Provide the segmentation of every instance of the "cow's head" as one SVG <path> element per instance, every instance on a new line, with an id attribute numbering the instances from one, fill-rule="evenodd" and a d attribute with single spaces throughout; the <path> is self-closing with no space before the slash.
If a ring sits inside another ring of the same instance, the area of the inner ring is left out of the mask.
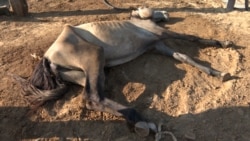
<path id="1" fill-rule="evenodd" d="M 143 6 L 145 7 L 140 7 L 136 10 L 133 10 L 131 14 L 131 17 L 135 18 L 144 19 L 150 19 L 156 22 L 164 21 L 168 21 L 169 19 L 169 15 L 167 11 L 163 10 L 154 10 L 150 8 Z"/>

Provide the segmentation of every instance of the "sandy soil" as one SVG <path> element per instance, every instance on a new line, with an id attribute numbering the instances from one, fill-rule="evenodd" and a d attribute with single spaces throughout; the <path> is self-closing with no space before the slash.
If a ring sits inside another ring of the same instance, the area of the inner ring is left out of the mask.
<path id="1" fill-rule="evenodd" d="M 185 53 L 206 65 L 211 66 L 225 72 L 229 72 L 239 78 L 223 82 L 216 78 L 207 75 L 190 66 L 178 62 L 171 58 L 156 54 L 148 53 L 131 62 L 110 69 L 107 75 L 106 92 L 108 97 L 125 105 L 136 108 L 144 116 L 155 123 L 163 122 L 165 130 L 173 132 L 179 141 L 186 141 L 188 136 L 192 136 L 198 141 L 250 141 L 250 98 L 249 94 L 250 82 L 250 12 L 238 11 L 228 13 L 222 8 L 226 5 L 218 0 L 170 0 L 166 1 L 160 0 L 137 1 L 127 0 L 113 0 L 118 5 L 140 5 L 144 4 L 152 7 L 169 11 L 171 17 L 169 22 L 161 23 L 162 26 L 176 32 L 193 34 L 201 37 L 222 40 L 231 40 L 237 45 L 232 48 L 217 48 L 210 46 L 203 46 L 199 44 L 175 40 L 165 40 L 167 44 L 177 51 Z M 46 104 L 33 115 L 25 115 L 29 109 L 28 104 L 21 96 L 20 87 L 11 80 L 5 73 L 9 72 L 28 77 L 31 73 L 38 60 L 32 58 L 30 54 L 42 55 L 62 30 L 65 24 L 75 25 L 94 21 L 113 20 L 125 20 L 129 18 L 129 13 L 111 10 L 100 1 L 86 0 L 28 0 L 30 13 L 28 17 L 10 17 L 0 16 L 0 23 L 0 140 L 4 141 L 27 140 L 41 141 L 48 140 L 121 141 L 134 141 L 139 140 L 150 141 L 154 140 L 153 136 L 143 138 L 133 133 L 128 129 L 124 119 L 105 113 L 86 110 L 80 88 L 76 86 L 60 100 Z"/>

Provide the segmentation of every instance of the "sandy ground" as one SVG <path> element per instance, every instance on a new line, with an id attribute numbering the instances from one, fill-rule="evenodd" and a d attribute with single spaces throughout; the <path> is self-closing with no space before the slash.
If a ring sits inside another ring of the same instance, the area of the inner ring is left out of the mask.
<path id="1" fill-rule="evenodd" d="M 171 17 L 169 22 L 161 23 L 162 26 L 176 32 L 192 34 L 202 37 L 223 40 L 231 40 L 237 45 L 232 48 L 218 48 L 177 40 L 165 40 L 166 44 L 175 50 L 189 55 L 203 64 L 213 67 L 225 72 L 229 72 L 239 78 L 223 82 L 216 78 L 207 75 L 188 65 L 183 64 L 168 57 L 156 54 L 148 53 L 128 63 L 109 69 L 107 76 L 106 91 L 108 97 L 125 105 L 136 108 L 144 116 L 155 123 L 163 122 L 165 130 L 173 132 L 179 141 L 187 141 L 187 136 L 191 136 L 198 141 L 250 141 L 250 89 L 250 12 L 238 11 L 226 13 L 224 9 L 225 4 L 218 0 L 171 0 L 167 1 L 159 0 L 138 1 L 126 0 L 113 0 L 114 4 L 126 6 L 124 4 L 136 6 L 144 4 L 151 7 L 169 11 Z M 0 137 L 0 141 L 32 140 L 36 141 L 51 140 L 117 141 L 154 141 L 153 136 L 142 138 L 129 130 L 123 118 L 104 113 L 86 110 L 81 93 L 81 88 L 75 87 L 61 99 L 55 102 L 51 102 L 45 105 L 32 115 L 25 115 L 29 109 L 28 104 L 21 96 L 20 87 L 11 80 L 6 74 L 7 72 L 29 77 L 38 60 L 32 58 L 30 54 L 42 55 L 61 32 L 64 25 L 69 24 L 75 25 L 94 21 L 113 20 L 125 20 L 129 18 L 129 13 L 116 11 L 107 8 L 101 1 L 83 0 L 28 0 L 30 13 L 28 17 L 10 17 L 0 16 Z M 170 139 L 166 136 L 163 140 Z"/>

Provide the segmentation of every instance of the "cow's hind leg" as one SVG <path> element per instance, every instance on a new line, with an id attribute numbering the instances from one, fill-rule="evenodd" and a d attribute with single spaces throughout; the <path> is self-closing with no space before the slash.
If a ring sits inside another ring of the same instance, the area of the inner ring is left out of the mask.
<path id="1" fill-rule="evenodd" d="M 141 116 L 135 109 L 126 107 L 126 106 L 120 104 L 109 99 L 104 96 L 104 72 L 103 70 L 97 79 L 97 81 L 93 81 L 91 82 L 87 80 L 86 86 L 85 97 L 87 101 L 86 106 L 89 110 L 90 109 L 98 111 L 107 112 L 117 116 L 122 116 L 125 118 L 129 125 L 130 125 L 134 126 L 135 124 L 136 123 L 140 121 L 144 121 L 144 120 Z M 91 89 L 95 86 L 97 86 L 95 90 Z"/>
<path id="2" fill-rule="evenodd" d="M 145 121 L 144 120 L 136 110 L 132 108 L 129 108 L 111 100 L 105 97 L 104 92 L 105 75 L 104 72 L 104 59 L 105 61 L 104 54 L 102 48 L 99 48 L 94 50 L 92 49 L 88 49 L 90 55 L 86 58 L 89 62 L 91 59 L 91 62 L 84 64 L 83 65 L 84 71 L 86 74 L 85 94 L 84 95 L 87 102 L 86 107 L 93 110 L 107 112 L 113 114 L 117 116 L 123 116 L 129 124 L 130 125 L 134 126 L 137 122 L 141 121 Z"/>
<path id="3" fill-rule="evenodd" d="M 124 117 L 128 123 L 132 128 L 136 123 L 145 120 L 141 116 L 135 109 L 127 107 L 123 105 L 113 101 L 105 97 L 104 92 L 104 83 L 105 79 L 104 68 L 104 60 L 105 60 L 102 49 L 98 47 L 85 44 L 84 48 L 85 48 L 87 53 L 80 56 L 78 55 L 79 65 L 72 68 L 67 68 L 51 63 L 50 66 L 53 73 L 60 79 L 65 81 L 74 83 L 84 87 L 84 98 L 86 101 L 86 105 L 87 109 L 104 112 L 107 112 L 114 115 Z M 68 55 L 69 58 L 73 58 L 71 55 L 71 57 Z M 83 69 L 76 69 L 81 68 Z"/>
<path id="4" fill-rule="evenodd" d="M 86 85 L 85 89 L 85 99 L 87 100 L 86 105 L 87 108 L 92 110 L 106 112 L 110 113 L 117 116 L 121 116 L 125 118 L 130 128 L 134 129 L 134 130 L 138 135 L 143 136 L 147 136 L 149 133 L 149 131 L 155 132 L 155 125 L 152 123 L 147 123 L 145 119 L 134 109 L 133 108 L 129 108 L 123 105 L 109 99 L 104 96 L 104 70 L 103 65 L 102 70 L 99 70 L 99 73 L 97 73 L 93 71 L 90 73 L 99 74 L 96 78 L 92 78 L 90 77 L 94 75 L 87 75 Z M 141 127 L 140 124 L 141 124 L 145 125 Z M 153 124 L 154 126 L 151 125 Z"/>
<path id="5" fill-rule="evenodd" d="M 184 63 L 186 63 L 193 66 L 206 73 L 212 76 L 214 76 L 222 79 L 222 81 L 226 81 L 226 80 L 230 79 L 230 75 L 229 73 L 225 73 L 212 68 L 211 67 L 207 67 L 196 62 L 190 57 L 184 54 L 177 52 L 174 51 L 166 46 L 163 42 L 160 42 L 155 45 L 155 47 L 156 51 L 164 55 L 170 56 Z"/>

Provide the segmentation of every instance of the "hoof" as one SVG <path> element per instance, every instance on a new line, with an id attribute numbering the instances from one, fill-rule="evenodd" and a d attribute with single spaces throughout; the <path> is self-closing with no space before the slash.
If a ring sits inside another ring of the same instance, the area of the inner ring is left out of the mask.
<path id="1" fill-rule="evenodd" d="M 150 132 L 150 130 L 149 126 L 147 122 L 137 122 L 135 125 L 135 131 L 139 136 L 144 137 L 148 136 Z"/>
<path id="2" fill-rule="evenodd" d="M 222 82 L 224 82 L 230 80 L 232 77 L 230 73 L 221 73 L 221 78 L 220 78 Z"/>
<path id="3" fill-rule="evenodd" d="M 158 131 L 158 130 L 155 124 L 151 122 L 150 123 L 149 121 L 148 126 L 150 130 L 151 131 L 155 133 L 159 132 Z"/>
<path id="4" fill-rule="evenodd" d="M 144 137 L 148 136 L 150 133 L 151 132 L 157 133 L 158 131 L 158 130 L 155 124 L 151 122 L 147 123 L 147 122 L 140 121 L 142 122 L 137 122 L 135 125 L 135 131 L 139 136 Z"/>

